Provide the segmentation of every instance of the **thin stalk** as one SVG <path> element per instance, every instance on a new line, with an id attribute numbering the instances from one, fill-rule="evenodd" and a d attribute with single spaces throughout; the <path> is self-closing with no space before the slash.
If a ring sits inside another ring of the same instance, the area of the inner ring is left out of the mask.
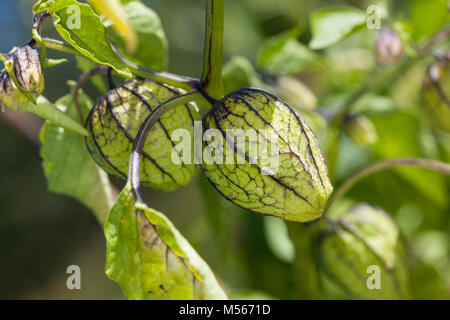
<path id="1" fill-rule="evenodd" d="M 74 103 L 80 123 L 84 125 L 84 120 L 79 102 L 78 100 L 79 92 L 84 85 L 93 77 L 99 75 L 103 75 L 108 74 L 109 70 L 110 72 L 110 67 L 106 66 L 100 66 L 85 73 L 81 75 L 79 79 L 73 92 L 73 99 Z"/>
<path id="2" fill-rule="evenodd" d="M 32 32 L 34 40 L 41 46 L 41 63 L 44 64 L 47 54 L 46 47 L 41 36 L 41 28 L 43 24 L 46 20 L 50 18 L 50 16 L 48 13 L 44 13 L 39 19 L 36 15 L 33 18 L 33 25 Z"/>
<path id="3" fill-rule="evenodd" d="M 135 76 L 144 78 L 152 80 L 179 88 L 183 89 L 190 90 L 197 88 L 199 84 L 199 80 L 197 79 L 170 73 L 168 72 L 155 70 L 147 67 L 138 65 L 129 60 L 122 55 L 118 48 L 114 43 L 110 41 L 111 46 L 115 52 L 121 59 L 130 69 Z"/>
<path id="4" fill-rule="evenodd" d="M 153 80 L 157 82 L 161 83 L 182 89 L 190 90 L 195 89 L 198 85 L 199 81 L 197 79 L 181 76 L 163 71 L 159 71 L 142 66 L 135 65 L 134 67 L 129 66 L 132 72 L 135 76 Z"/>
<path id="5" fill-rule="evenodd" d="M 115 45 L 111 43 L 113 49 L 130 69 L 134 76 L 152 80 L 179 88 L 189 90 L 195 89 L 199 85 L 199 80 L 194 78 L 186 77 L 162 71 L 158 71 L 144 66 L 140 66 L 126 59 L 119 51 Z M 68 45 L 61 41 L 53 39 L 47 38 L 43 38 L 43 42 L 46 47 L 54 50 L 82 57 L 86 57 L 80 53 L 72 47 Z"/>
<path id="6" fill-rule="evenodd" d="M 443 173 L 450 176 L 450 164 L 444 163 L 440 161 L 420 158 L 391 158 L 393 159 L 381 160 L 376 162 L 362 169 L 351 176 L 342 184 L 339 187 L 332 195 L 323 214 L 329 211 L 331 207 L 343 197 L 350 189 L 364 178 L 375 173 L 398 166 L 409 166 L 429 169 Z"/>
<path id="7" fill-rule="evenodd" d="M 47 38 L 42 38 L 44 44 L 46 48 L 48 48 L 65 53 L 76 55 L 84 57 L 84 56 L 72 47 L 66 44 L 62 41 L 60 41 L 55 39 Z"/>
<path id="8" fill-rule="evenodd" d="M 173 98 L 163 103 L 153 110 L 149 116 L 145 120 L 141 126 L 135 139 L 130 156 L 129 167 L 128 181 L 131 185 L 131 189 L 136 197 L 137 202 L 144 205 L 145 203 L 142 195 L 140 183 L 140 171 L 142 151 L 151 128 L 164 113 L 182 104 L 199 101 L 204 99 L 201 93 L 194 91 L 189 93 Z"/>
<path id="9" fill-rule="evenodd" d="M 224 18 L 224 0 L 207 0 L 206 13 L 206 31 L 204 45 L 204 54 L 203 69 L 201 79 L 201 87 L 208 95 L 217 100 L 221 99 L 223 95 L 222 68 L 223 58 L 223 40 Z"/>

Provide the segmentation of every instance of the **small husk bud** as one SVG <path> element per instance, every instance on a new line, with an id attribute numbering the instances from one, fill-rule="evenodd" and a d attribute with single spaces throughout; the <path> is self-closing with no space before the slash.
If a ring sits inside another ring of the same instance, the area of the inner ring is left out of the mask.
<path id="1" fill-rule="evenodd" d="M 2 73 L 0 76 L 0 107 L 3 112 L 5 107 L 7 107 L 12 108 L 10 109 L 16 110 L 19 105 L 19 104 L 16 97 L 14 85 L 8 73 Z"/>
<path id="2" fill-rule="evenodd" d="M 446 58 L 438 62 L 433 63 L 428 68 L 423 83 L 423 106 L 428 115 L 431 122 L 438 128 L 446 132 L 450 133 L 450 60 Z"/>
<path id="3" fill-rule="evenodd" d="M 372 123 L 367 117 L 360 115 L 354 115 L 348 117 L 344 120 L 344 124 L 343 128 L 345 133 L 356 143 L 360 145 L 369 145 L 375 143 L 378 139 L 378 137 L 375 126 Z"/>
<path id="4" fill-rule="evenodd" d="M 285 103 L 276 97 L 264 91 L 255 89 L 241 89 L 230 94 L 220 101 L 215 103 L 204 119 L 203 124 L 206 136 L 211 133 L 211 142 L 204 145 L 202 168 L 208 179 L 223 196 L 237 205 L 254 212 L 281 217 L 286 220 L 306 222 L 319 218 L 333 189 L 327 175 L 327 168 L 315 136 L 303 119 Z"/>
<path id="5" fill-rule="evenodd" d="M 37 50 L 29 44 L 26 44 L 19 47 L 10 54 L 13 64 L 13 71 L 19 85 L 22 90 L 33 94 L 38 97 L 44 89 L 44 81 L 42 64 Z"/>
<path id="6" fill-rule="evenodd" d="M 377 35 L 374 51 L 377 62 L 381 64 L 387 64 L 391 65 L 395 63 L 398 59 L 402 57 L 404 53 L 403 50 L 402 43 L 397 33 L 391 29 L 382 29 Z"/>
<path id="7" fill-rule="evenodd" d="M 408 281 L 404 245 L 400 235 L 399 229 L 391 217 L 383 211 L 365 204 L 358 204 L 344 214 L 336 221 L 329 220 L 326 227 L 319 236 L 316 244 L 320 268 L 324 271 L 328 278 L 342 289 L 351 297 L 361 299 L 403 299 L 408 297 Z"/>
<path id="8" fill-rule="evenodd" d="M 96 102 L 86 122 L 86 129 L 90 132 L 90 136 L 86 139 L 87 147 L 93 158 L 106 172 L 123 179 L 127 179 L 129 159 L 134 140 L 142 124 L 149 114 L 163 102 L 181 94 L 174 89 L 152 81 L 135 79 L 126 82 L 121 86 L 110 91 Z M 142 185 L 169 192 L 189 183 L 195 173 L 195 164 L 183 162 L 179 153 L 180 161 L 176 164 L 172 159 L 172 153 L 175 152 L 174 143 L 171 139 L 173 131 L 177 129 L 186 129 L 193 136 L 193 123 L 195 116 L 189 105 L 179 105 L 169 112 L 165 113 L 152 128 L 145 144 L 142 155 L 142 163 L 140 175 Z"/>

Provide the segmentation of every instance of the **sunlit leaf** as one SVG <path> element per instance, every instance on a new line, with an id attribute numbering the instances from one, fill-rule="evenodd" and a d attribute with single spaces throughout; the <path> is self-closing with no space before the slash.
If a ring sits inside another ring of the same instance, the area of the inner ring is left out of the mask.
<path id="1" fill-rule="evenodd" d="M 80 3 L 74 0 L 60 0 L 48 9 L 48 13 L 52 14 L 54 24 L 57 30 L 62 37 L 77 50 L 88 58 L 100 64 L 110 66 L 119 73 L 125 76 L 131 76 L 129 69 L 112 48 L 106 37 L 106 29 L 100 20 L 98 16 L 89 5 Z"/>
<path id="2" fill-rule="evenodd" d="M 37 14 L 47 10 L 58 0 L 40 0 L 34 4 L 33 9 L 33 13 Z"/>
<path id="3" fill-rule="evenodd" d="M 119 283 L 128 299 L 144 299 L 148 300 L 175 299 L 227 299 L 225 294 L 207 265 L 167 218 L 161 213 L 142 205 L 137 205 L 128 183 L 110 213 L 105 228 L 105 233 L 107 241 L 107 259 L 106 272 L 109 277 Z"/>
<path id="4" fill-rule="evenodd" d="M 36 106 L 30 103 L 26 104 L 22 107 L 22 111 L 26 113 L 33 113 L 51 122 L 55 125 L 60 126 L 71 131 L 80 135 L 87 136 L 88 134 L 85 128 L 77 121 L 68 116 L 63 112 L 57 108 L 44 97 L 41 96 L 37 98 Z"/>
<path id="5" fill-rule="evenodd" d="M 294 37 L 287 36 L 281 35 L 283 36 L 276 36 L 265 41 L 260 51 L 258 61 L 259 65 L 265 69 L 270 73 L 276 75 L 286 75 L 299 73 L 310 66 L 317 58 L 314 52 L 301 43 Z"/>
<path id="6" fill-rule="evenodd" d="M 323 49 L 332 45 L 338 42 L 363 29 L 363 28 L 366 23 L 366 15 L 363 11 L 350 7 L 326 7 L 326 8 L 318 10 L 312 13 L 310 19 L 312 35 L 313 37 L 309 45 L 313 49 Z"/>

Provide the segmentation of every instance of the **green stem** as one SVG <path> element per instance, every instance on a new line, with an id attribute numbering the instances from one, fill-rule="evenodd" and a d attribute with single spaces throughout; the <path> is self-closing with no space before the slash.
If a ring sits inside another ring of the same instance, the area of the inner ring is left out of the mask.
<path id="1" fill-rule="evenodd" d="M 72 47 L 68 45 L 61 41 L 49 38 L 42 38 L 44 44 L 46 48 L 48 48 L 65 53 L 76 55 L 84 57 L 84 56 Z"/>
<path id="2" fill-rule="evenodd" d="M 196 102 L 204 99 L 200 92 L 194 91 L 168 100 L 160 105 L 150 113 L 141 126 L 135 139 L 130 156 L 129 165 L 128 182 L 131 186 L 132 190 L 136 197 L 137 202 L 143 205 L 145 205 L 141 191 L 140 180 L 140 171 L 142 151 L 146 140 L 152 127 L 164 113 L 182 104 L 186 104 L 192 102 Z"/>
<path id="3" fill-rule="evenodd" d="M 79 92 L 84 85 L 93 77 L 97 75 L 106 75 L 110 69 L 110 67 L 106 66 L 101 66 L 96 68 L 86 72 L 86 73 L 82 74 L 77 82 L 73 92 L 73 99 L 74 103 L 80 123 L 84 126 L 84 120 L 81 109 L 78 99 L 79 95 Z"/>
<path id="4" fill-rule="evenodd" d="M 299 285 L 300 298 L 306 300 L 314 300 L 320 298 L 320 285 L 316 255 L 313 244 L 315 238 L 313 223 L 307 223 L 289 222 L 287 221 L 286 223 L 291 240 L 294 245 L 296 253 L 296 262 L 297 274 Z"/>
<path id="5" fill-rule="evenodd" d="M 179 88 L 183 89 L 190 90 L 197 88 L 199 84 L 199 80 L 188 77 L 170 73 L 168 72 L 155 70 L 147 67 L 138 65 L 132 62 L 125 58 L 114 43 L 110 41 L 111 46 L 115 52 L 121 59 L 131 70 L 135 76 L 153 80 L 157 82 L 162 83 Z"/>
<path id="6" fill-rule="evenodd" d="M 329 211 L 332 206 L 337 202 L 356 184 L 364 178 L 375 173 L 397 166 L 410 166 L 424 168 L 440 172 L 450 176 L 450 165 L 439 161 L 420 158 L 391 158 L 393 159 L 380 160 L 362 169 L 351 176 L 333 193 L 324 212 L 324 214 Z"/>
<path id="7" fill-rule="evenodd" d="M 144 78 L 152 80 L 179 88 L 189 90 L 191 90 L 197 87 L 199 82 L 197 79 L 190 78 L 166 72 L 154 70 L 146 67 L 137 65 L 123 57 L 118 50 L 113 44 L 112 47 L 116 52 L 128 66 L 132 72 L 135 76 Z M 86 58 L 86 57 L 70 46 L 61 41 L 53 39 L 47 38 L 43 38 L 43 42 L 46 47 L 54 50 Z"/>
<path id="8" fill-rule="evenodd" d="M 36 42 L 41 46 L 41 63 L 44 64 L 46 59 L 47 53 L 45 44 L 41 36 L 41 28 L 43 24 L 50 16 L 49 14 L 45 13 L 38 20 L 37 16 L 32 17 L 34 21 L 32 31 L 33 37 Z"/>
<path id="9" fill-rule="evenodd" d="M 204 91 L 213 98 L 217 100 L 221 99 L 223 95 L 222 68 L 223 58 L 223 40 L 224 18 L 224 0 L 207 0 L 206 13 L 206 29 L 204 49 L 204 56 L 203 69 L 201 79 L 201 86 Z"/>

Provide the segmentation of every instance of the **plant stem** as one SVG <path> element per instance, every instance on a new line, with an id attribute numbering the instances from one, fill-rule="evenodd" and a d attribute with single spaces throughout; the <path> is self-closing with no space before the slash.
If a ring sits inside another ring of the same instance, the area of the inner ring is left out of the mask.
<path id="1" fill-rule="evenodd" d="M 111 43 L 114 50 L 119 56 L 127 65 L 135 76 L 144 78 L 152 80 L 182 89 L 191 90 L 197 87 L 199 83 L 199 80 L 170 73 L 162 71 L 158 71 L 153 69 L 138 65 L 126 59 L 119 51 L 115 45 Z M 46 47 L 54 50 L 74 55 L 77 55 L 86 58 L 86 57 L 70 46 L 61 41 L 53 39 L 47 38 L 43 38 L 43 42 Z"/>
<path id="2" fill-rule="evenodd" d="M 339 187 L 332 195 L 328 202 L 327 207 L 324 211 L 324 214 L 329 211 L 333 204 L 340 200 L 352 187 L 364 178 L 372 174 L 397 166 L 410 166 L 424 168 L 440 172 L 450 176 L 450 164 L 447 164 L 440 161 L 420 158 L 393 158 L 391 159 L 381 160 L 371 164 L 365 168 L 362 169 L 351 176 L 342 184 Z"/>
<path id="3" fill-rule="evenodd" d="M 223 95 L 222 68 L 223 58 L 223 40 L 224 18 L 224 0 L 207 0 L 206 13 L 206 31 L 204 45 L 204 54 L 203 69 L 201 79 L 201 86 L 204 91 L 213 98 L 217 100 L 221 99 Z"/>
<path id="4" fill-rule="evenodd" d="M 199 84 L 199 80 L 197 79 L 170 73 L 168 72 L 155 70 L 147 67 L 138 65 L 129 60 L 124 57 L 117 47 L 113 42 L 109 41 L 112 47 L 115 52 L 121 59 L 131 70 L 135 76 L 153 80 L 157 82 L 162 83 L 179 88 L 183 89 L 190 90 L 197 88 Z"/>
<path id="5" fill-rule="evenodd" d="M 36 15 L 33 18 L 33 22 L 34 20 L 32 31 L 34 40 L 41 46 L 41 63 L 44 64 L 46 57 L 47 53 L 45 44 L 42 39 L 41 34 L 41 28 L 43 24 L 50 16 L 49 14 L 45 13 L 38 19 Z"/>
<path id="6" fill-rule="evenodd" d="M 85 73 L 81 75 L 79 79 L 73 92 L 73 99 L 74 103 L 80 123 L 84 125 L 84 120 L 78 99 L 80 89 L 93 77 L 97 75 L 106 74 L 110 71 L 110 67 L 106 66 L 100 66 Z"/>
<path id="7" fill-rule="evenodd" d="M 313 223 L 302 223 L 285 221 L 287 226 L 290 238 L 294 245 L 296 253 L 296 259 L 297 275 L 299 283 L 300 299 L 308 300 L 319 299 L 320 297 L 320 292 L 317 261 L 313 245 L 315 239 Z"/>
<path id="8" fill-rule="evenodd" d="M 186 104 L 192 102 L 196 102 L 204 99 L 201 93 L 194 91 L 189 93 L 170 99 L 160 105 L 150 113 L 141 126 L 135 139 L 130 156 L 129 165 L 128 181 L 131 185 L 132 190 L 136 197 L 137 203 L 145 204 L 141 191 L 140 180 L 140 168 L 142 151 L 150 130 L 162 115 L 168 111 L 182 104 Z"/>
<path id="9" fill-rule="evenodd" d="M 59 40 L 48 38 L 42 38 L 44 44 L 46 48 L 48 48 L 65 53 L 76 55 L 84 57 L 84 56 L 72 47 Z"/>

